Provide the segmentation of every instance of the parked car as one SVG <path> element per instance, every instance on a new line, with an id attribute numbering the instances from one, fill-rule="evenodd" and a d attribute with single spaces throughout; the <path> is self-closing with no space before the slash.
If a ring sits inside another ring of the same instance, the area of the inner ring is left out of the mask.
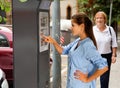
<path id="1" fill-rule="evenodd" d="M 9 88 L 7 80 L 5 76 L 5 74 L 2 70 L 1 68 L 0 70 L 0 88 Z"/>
<path id="2" fill-rule="evenodd" d="M 5 72 L 6 78 L 8 82 L 9 86 L 13 85 L 13 46 L 12 31 L 11 30 L 5 27 L 1 27 L 0 25 L 0 68 Z"/>

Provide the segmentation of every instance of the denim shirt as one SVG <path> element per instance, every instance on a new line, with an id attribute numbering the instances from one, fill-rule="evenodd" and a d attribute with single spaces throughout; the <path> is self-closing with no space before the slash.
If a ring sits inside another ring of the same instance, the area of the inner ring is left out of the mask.
<path id="1" fill-rule="evenodd" d="M 79 70 L 84 73 L 88 74 L 88 77 L 92 75 L 97 69 L 101 69 L 107 66 L 107 62 L 106 59 L 102 58 L 101 56 L 96 49 L 96 48 L 93 43 L 91 39 L 89 38 L 83 39 L 85 40 L 80 40 L 80 38 L 77 39 L 71 43 L 66 46 L 63 47 L 63 51 L 62 54 L 67 54 L 68 56 L 68 71 L 67 84 L 67 88 L 96 88 L 96 85 L 95 80 L 91 81 L 92 82 L 85 83 L 80 80 L 74 78 L 74 72 L 77 70 Z M 80 45 L 75 49 L 76 45 L 77 47 L 78 41 L 80 41 Z"/>

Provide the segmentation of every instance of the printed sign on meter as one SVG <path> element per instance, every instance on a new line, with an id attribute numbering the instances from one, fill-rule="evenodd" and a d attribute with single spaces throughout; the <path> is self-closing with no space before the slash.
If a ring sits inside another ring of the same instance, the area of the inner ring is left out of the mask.
<path id="1" fill-rule="evenodd" d="M 49 34 L 49 16 L 48 12 L 40 12 L 39 15 L 39 48 L 40 52 L 42 52 L 48 50 L 48 48 L 49 44 L 46 42 L 44 42 L 41 36 L 42 35 L 48 36 Z"/>

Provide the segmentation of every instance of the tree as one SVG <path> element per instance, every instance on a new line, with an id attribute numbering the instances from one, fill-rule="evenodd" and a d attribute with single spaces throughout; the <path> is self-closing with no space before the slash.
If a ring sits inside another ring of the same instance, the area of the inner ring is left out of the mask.
<path id="1" fill-rule="evenodd" d="M 110 1 L 112 0 L 78 0 L 79 7 L 79 11 L 83 11 L 87 13 L 89 17 L 90 15 L 91 19 L 97 11 L 101 10 L 105 12 L 107 15 L 108 13 L 109 14 L 110 10 Z M 113 0 L 112 16 L 112 22 L 117 21 L 117 23 L 120 19 L 120 9 L 118 9 L 118 8 L 120 4 L 120 0 Z M 110 15 L 108 15 L 108 20 L 109 18 L 109 16 Z"/>
<path id="2" fill-rule="evenodd" d="M 4 22 L 2 23 L 6 22 L 6 12 L 12 11 L 11 10 L 11 3 L 7 0 L 0 0 L 0 22 Z"/>
<path id="3" fill-rule="evenodd" d="M 111 18 L 109 17 L 110 12 L 110 8 L 111 0 L 78 0 L 78 3 L 79 11 L 83 11 L 88 14 L 88 15 L 93 21 L 93 17 L 96 12 L 102 10 L 100 11 L 104 11 L 107 15 L 108 14 L 107 18 L 108 17 L 107 19 Z M 117 35 L 118 27 L 118 22 L 120 22 L 120 11 L 119 7 L 120 3 L 120 0 L 113 0 L 112 13 L 111 17 L 112 17 L 111 20 L 111 25 L 114 29 Z"/>

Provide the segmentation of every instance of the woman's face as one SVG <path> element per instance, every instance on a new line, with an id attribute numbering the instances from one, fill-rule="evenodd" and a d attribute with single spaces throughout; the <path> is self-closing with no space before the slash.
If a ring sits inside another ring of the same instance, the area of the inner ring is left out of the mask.
<path id="1" fill-rule="evenodd" d="M 78 24 L 73 21 L 75 20 L 71 20 L 72 25 L 71 29 L 73 36 L 79 36 L 81 34 L 82 30 L 82 29 L 81 25 L 78 25 Z"/>
<path id="2" fill-rule="evenodd" d="M 95 16 L 95 22 L 97 26 L 104 26 L 105 24 L 105 19 L 103 14 L 101 13 L 97 13 Z"/>

